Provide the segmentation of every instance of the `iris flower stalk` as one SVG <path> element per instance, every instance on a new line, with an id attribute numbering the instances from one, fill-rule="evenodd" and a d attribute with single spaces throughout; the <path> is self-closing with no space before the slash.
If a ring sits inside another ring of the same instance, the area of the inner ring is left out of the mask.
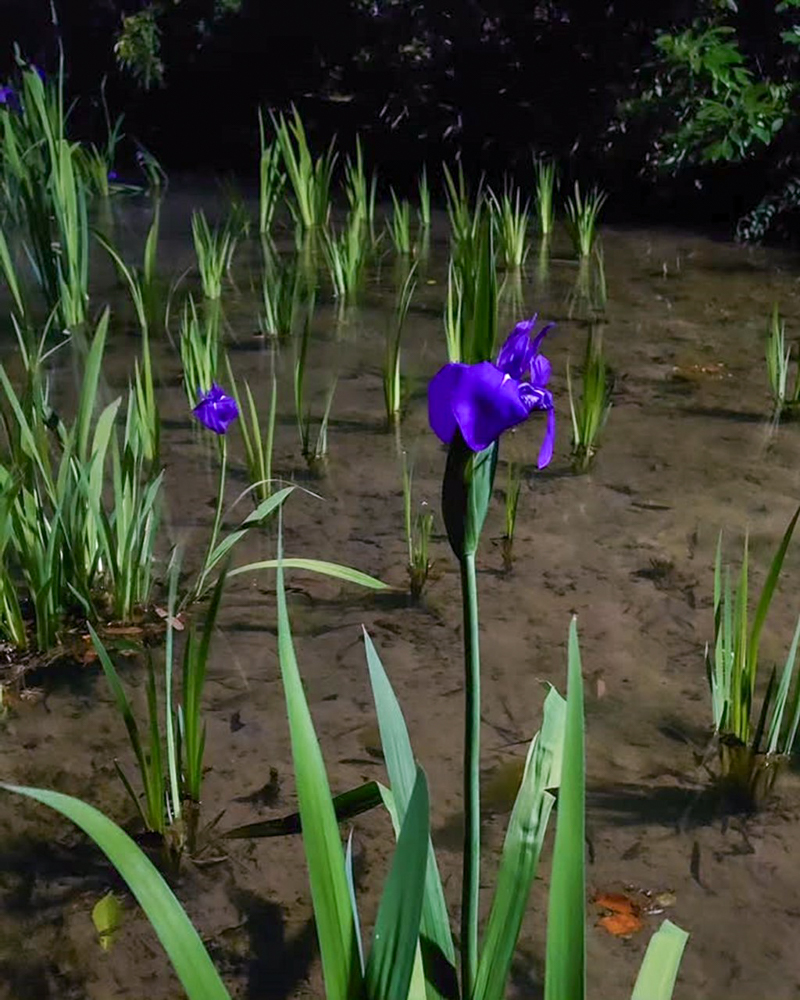
<path id="1" fill-rule="evenodd" d="M 217 434 L 220 445 L 220 475 L 214 521 L 206 555 L 193 595 L 198 598 L 202 593 L 209 568 L 211 556 L 215 550 L 221 524 L 224 499 L 227 464 L 227 439 L 226 434 L 229 427 L 239 416 L 239 409 L 235 399 L 225 393 L 215 382 L 208 391 L 200 394 L 200 400 L 193 410 L 194 416 L 208 429 Z"/>
<path id="2" fill-rule="evenodd" d="M 464 781 L 465 824 L 463 862 L 461 929 L 461 957 L 462 997 L 473 996 L 478 957 L 478 927 L 480 868 L 480 656 L 476 553 L 492 493 L 500 437 L 505 431 L 524 422 L 535 410 L 547 412 L 546 432 L 538 455 L 538 468 L 544 468 L 552 458 L 555 433 L 553 398 L 547 387 L 551 369 L 549 361 L 539 353 L 540 345 L 553 324 L 548 324 L 532 339 L 537 317 L 518 323 L 499 352 L 496 362 L 483 361 L 473 364 L 450 362 L 435 375 L 429 386 L 429 420 L 434 433 L 449 447 L 442 492 L 443 517 L 451 547 L 460 564 L 462 597 L 465 669 Z"/>

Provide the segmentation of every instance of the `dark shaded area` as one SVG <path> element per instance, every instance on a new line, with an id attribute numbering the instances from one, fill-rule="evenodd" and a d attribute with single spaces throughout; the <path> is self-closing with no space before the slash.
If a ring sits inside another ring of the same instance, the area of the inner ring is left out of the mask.
<path id="1" fill-rule="evenodd" d="M 244 921 L 243 927 L 248 937 L 247 959 L 242 960 L 246 966 L 247 988 L 245 996 L 250 1000 L 281 1000 L 291 995 L 297 986 L 306 979 L 316 952 L 316 930 L 313 920 L 306 921 L 298 934 L 288 941 L 281 907 L 251 892 L 236 889 L 232 900 L 243 915 Z M 225 963 L 225 955 L 215 956 L 218 966 Z"/>
<path id="2" fill-rule="evenodd" d="M 640 176 L 647 136 L 630 133 L 611 142 L 609 130 L 619 100 L 628 96 L 651 55 L 656 29 L 687 21 L 705 9 L 704 3 L 675 0 L 643 5 L 639 0 L 465 0 L 412 3 L 407 0 L 297 0 L 289 5 L 243 0 L 240 12 L 221 15 L 219 0 L 187 0 L 161 5 L 161 53 L 166 69 L 164 86 L 144 93 L 116 67 L 113 48 L 123 18 L 147 6 L 140 0 L 58 0 L 59 30 L 50 24 L 49 0 L 4 0 L 4 44 L 0 50 L 0 74 L 13 66 L 11 46 L 15 38 L 28 56 L 52 72 L 57 64 L 58 30 L 67 56 L 70 95 L 82 98 L 74 121 L 84 133 L 98 135 L 104 119 L 98 98 L 101 79 L 108 76 L 107 96 L 112 111 L 125 110 L 126 131 L 154 151 L 171 171 L 233 171 L 254 179 L 257 168 L 257 106 L 283 108 L 296 101 L 318 146 L 337 134 L 341 148 L 350 149 L 356 132 L 362 135 L 370 162 L 380 165 L 382 183 L 410 189 L 420 165 L 461 156 L 473 177 L 483 170 L 496 181 L 507 169 L 530 181 L 530 151 L 558 157 L 569 184 L 574 177 L 596 180 L 612 193 L 606 217 L 704 222 L 728 231 L 739 214 L 752 207 L 751 167 L 718 167 L 656 184 Z M 742 26 L 760 59 L 771 55 L 758 46 L 771 5 L 763 0 L 750 4 Z"/>

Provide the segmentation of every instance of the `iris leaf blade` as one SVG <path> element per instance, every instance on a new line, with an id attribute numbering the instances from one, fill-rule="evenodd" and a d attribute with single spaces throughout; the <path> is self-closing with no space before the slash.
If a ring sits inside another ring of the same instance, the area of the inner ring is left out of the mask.
<path id="1" fill-rule="evenodd" d="M 425 885 L 429 836 L 429 800 L 427 784 L 422 770 L 417 768 L 417 776 L 397 841 L 395 853 L 379 907 L 365 974 L 365 983 L 369 1000 L 407 1000 L 416 958 Z"/>
<path id="2" fill-rule="evenodd" d="M 154 866 L 128 835 L 109 819 L 92 806 L 68 795 L 47 790 L 4 784 L 0 787 L 35 800 L 59 812 L 78 826 L 93 839 L 125 881 L 147 916 L 167 953 L 190 1000 L 230 1000 L 230 995 L 219 976 L 200 938 L 181 905 Z"/>
<path id="3" fill-rule="evenodd" d="M 340 564 L 314 559 L 289 557 L 282 560 L 283 569 L 296 569 L 324 575 L 373 590 L 390 590 L 389 585 L 378 579 L 362 572 Z M 279 560 L 263 560 L 235 568 L 228 573 L 229 578 L 248 572 L 265 569 L 278 569 Z"/>
<path id="4" fill-rule="evenodd" d="M 545 1000 L 584 1000 L 586 993 L 585 888 L 585 769 L 583 695 L 580 655 L 576 622 L 573 617 L 570 627 L 568 645 L 568 683 L 563 758 L 548 910 L 545 980 Z"/>
<path id="5" fill-rule="evenodd" d="M 560 778 L 566 704 L 555 689 L 551 689 L 545 701 L 542 729 L 531 742 L 522 780 L 509 823 L 498 873 L 494 898 L 480 956 L 473 1000 L 503 1000 L 521 926 L 534 878 L 554 798 L 547 789 L 556 787 Z"/>
<path id="6" fill-rule="evenodd" d="M 384 754 L 398 826 L 402 825 L 415 782 L 417 769 L 404 717 L 378 653 L 368 633 L 364 630 L 365 650 Z M 420 933 L 425 942 L 428 1000 L 437 1000 L 451 994 L 450 985 L 455 983 L 455 954 L 446 903 L 433 847 L 429 840 L 425 888 Z M 433 971 L 434 967 L 441 970 L 441 988 Z"/>
<path id="7" fill-rule="evenodd" d="M 345 867 L 345 861 L 326 771 L 297 664 L 289 620 L 283 575 L 282 544 L 279 539 L 279 553 L 277 582 L 278 654 L 285 695 L 303 839 L 328 1000 L 349 1000 L 360 993 L 361 973 Z"/>

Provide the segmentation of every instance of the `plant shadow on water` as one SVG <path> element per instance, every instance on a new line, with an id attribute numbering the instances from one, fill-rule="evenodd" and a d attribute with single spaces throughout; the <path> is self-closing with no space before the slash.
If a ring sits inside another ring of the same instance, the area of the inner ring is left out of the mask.
<path id="1" fill-rule="evenodd" d="M 538 432 L 516 437 L 525 486 L 513 578 L 502 573 L 499 549 L 485 545 L 480 561 L 487 667 L 484 723 L 508 718 L 516 740 L 530 734 L 541 700 L 538 679 L 560 680 L 560 624 L 575 605 L 596 643 L 586 656 L 587 678 L 599 661 L 619 719 L 589 720 L 589 823 L 617 833 L 615 869 L 598 836 L 593 877 L 633 878 L 631 846 L 689 830 L 699 839 L 729 821 L 729 804 L 701 778 L 688 750 L 668 773 L 674 746 L 654 742 L 619 760 L 613 755 L 634 731 L 639 703 L 669 702 L 669 708 L 687 722 L 695 747 L 709 712 L 702 685 L 702 643 L 709 635 L 707 544 L 725 510 L 753 523 L 768 488 L 778 508 L 794 491 L 794 471 L 767 469 L 762 485 L 742 481 L 741 464 L 767 417 L 760 345 L 746 328 L 703 320 L 705 299 L 725 291 L 731 274 L 741 275 L 741 297 L 775 295 L 774 287 L 758 289 L 764 273 L 731 260 L 740 250 L 690 238 L 704 259 L 702 270 L 688 259 L 680 273 L 682 297 L 669 312 L 653 304 L 653 258 L 642 260 L 638 233 L 603 234 L 610 291 L 607 348 L 627 395 L 620 392 L 595 473 L 577 483 L 569 469 L 564 379 L 567 355 L 579 353 L 584 330 L 562 306 L 574 273 L 554 260 L 546 296 L 523 284 L 526 308 L 561 321 L 547 343 L 557 385 L 559 439 L 553 465 L 533 474 Z M 337 790 L 357 782 L 374 741 L 360 750 L 355 733 L 373 719 L 352 679 L 363 667 L 357 627 L 363 620 L 384 644 L 388 668 L 402 693 L 420 758 L 439 789 L 457 789 L 457 710 L 461 690 L 451 579 L 436 577 L 412 616 L 404 589 L 369 594 L 348 587 L 337 590 L 290 574 L 287 589 L 314 716 Z M 325 504 L 307 498 L 286 512 L 287 554 L 340 559 L 402 585 L 402 514 L 395 442 L 387 432 L 379 386 L 385 326 L 365 313 L 389 318 L 394 297 L 366 283 L 364 329 L 344 344 L 315 326 L 309 349 L 309 400 L 318 419 L 324 400 L 310 391 L 336 360 L 341 376 L 330 420 L 329 486 L 318 488 L 299 451 L 291 401 L 290 346 L 282 349 L 274 473 L 328 494 Z M 260 787 L 273 764 L 292 794 L 280 694 L 274 685 L 275 581 L 266 571 L 226 596 L 225 634 L 210 670 L 208 818 L 224 807 L 241 823 L 257 808 L 292 808 Z M 316 949 L 313 925 L 296 908 L 306 877 L 301 864 L 272 883 L 269 859 L 258 873 L 234 863 L 203 870 L 208 887 L 222 888 L 242 922 L 232 929 L 202 928 L 220 968 L 239 996 L 285 998 L 312 995 Z M 53 693 L 52 744 L 28 755 L 24 740 L 44 724 L 27 706 L 13 709 L 13 728 L 0 731 L 9 774 L 22 782 L 57 770 L 66 740 L 77 771 L 92 773 L 99 743 L 90 725 L 101 711 L 108 733 L 119 735 L 93 699 L 99 670 L 74 663 L 29 677 Z M 107 890 L 113 872 L 81 838 L 68 850 L 38 837 L 18 843 L 4 834 L 0 862 L 7 919 L 27 928 L 24 918 L 55 919 L 75 897 Z M 175 356 L 154 339 L 170 496 L 170 526 L 181 529 L 209 521 L 213 462 L 193 433 Z M 445 360 L 440 301 L 415 301 L 403 339 L 404 444 L 414 456 L 416 482 L 430 503 L 438 503 L 442 449 L 421 430 L 425 423 L 425 380 Z M 686 882 L 692 840 L 651 864 L 683 896 L 676 920 L 693 932 L 681 990 L 697 996 L 727 974 L 724 913 L 694 910 Z M 9 954 L 0 967 L 11 1000 L 85 1000 L 85 984 L 71 985 L 69 963 L 47 956 L 48 937 L 38 924 L 30 933 L 31 957 Z M 505 773 L 484 773 L 484 829 L 491 868 L 524 758 L 516 752 Z M 774 858 L 777 887 L 749 895 L 749 908 L 759 923 L 781 895 L 790 909 L 800 896 L 789 849 L 796 830 L 787 822 Z M 716 349 L 738 377 L 725 381 L 673 381 L 669 366 L 685 342 Z M 542 934 L 524 930 L 509 996 L 542 997 Z M 225 334 L 235 365 L 267 394 L 257 377 L 256 306 L 229 318 L 238 341 Z M 628 943 L 590 970 L 591 995 L 614 997 L 640 956 Z M 148 977 L 132 961 L 139 939 L 122 936 L 113 957 L 131 966 L 130 984 L 110 987 L 102 998 L 144 996 Z M 434 822 L 433 841 L 447 853 L 461 850 L 463 815 L 454 811 L 458 791 Z M 109 383 L 122 386 L 139 342 L 128 337 L 108 355 Z M 762 966 L 733 988 L 731 1000 L 776 988 Z M 230 501 L 246 486 L 239 441 L 231 436 Z M 441 297 L 446 279 L 442 243 L 435 241 L 429 266 Z M 689 565 L 682 544 L 701 522 L 699 564 Z M 199 200 L 179 195 L 164 213 L 183 220 Z M 88 801 L 105 802 L 111 769 L 96 776 Z M 661 233 L 655 257 L 672 259 L 675 236 Z M 443 535 L 435 532 L 430 543 L 437 570 L 445 563 Z M 98 949 L 82 963 L 88 979 L 104 958 Z M 609 494 L 611 482 L 621 482 L 636 502 Z M 224 521 L 232 526 L 251 503 L 246 497 Z M 159 980 L 149 993 L 156 1000 L 173 995 Z M 746 968 L 762 941 L 755 938 L 741 961 Z M 695 656 L 685 656 L 685 632 L 690 628 Z M 262 537 L 265 558 L 273 556 L 274 538 Z M 542 893 L 536 887 L 530 910 L 542 910 Z M 794 977 L 790 958 L 773 965 Z M 455 879 L 448 869 L 446 891 L 453 900 Z M 718 899 L 729 901 L 732 887 L 723 882 Z M 675 627 L 675 617 L 685 613 L 686 631 Z M 678 611 L 670 595 L 685 596 Z M 497 519 L 486 534 L 502 530 Z"/>
<path id="2" fill-rule="evenodd" d="M 306 978 L 317 953 L 316 934 L 313 918 L 308 920 L 288 940 L 283 910 L 279 905 L 264 899 L 253 892 L 237 889 L 232 892 L 232 901 L 242 916 L 242 923 L 232 931 L 222 935 L 223 947 L 215 956 L 221 969 L 227 967 L 243 974 L 247 984 L 245 996 L 250 1000 L 286 1000 Z M 232 957 L 226 937 L 240 933 L 247 938 L 237 950 L 248 957 L 239 959 Z"/>

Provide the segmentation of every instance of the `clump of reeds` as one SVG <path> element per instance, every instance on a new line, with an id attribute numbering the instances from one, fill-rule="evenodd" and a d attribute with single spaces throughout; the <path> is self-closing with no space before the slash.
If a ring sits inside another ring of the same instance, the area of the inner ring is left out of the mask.
<path id="1" fill-rule="evenodd" d="M 573 468 L 578 472 L 585 472 L 591 465 L 597 452 L 599 436 L 605 425 L 611 408 L 611 385 L 601 337 L 597 330 L 590 330 L 581 375 L 580 397 L 573 389 L 573 381 L 569 363 L 567 367 L 567 381 L 572 427 L 572 454 Z"/>
<path id="2" fill-rule="evenodd" d="M 601 191 L 597 186 L 592 187 L 587 195 L 582 194 L 579 183 L 575 182 L 573 195 L 567 198 L 565 207 L 567 220 L 567 228 L 571 238 L 576 255 L 580 258 L 587 258 L 591 255 L 597 236 L 597 228 L 600 212 L 608 197 L 606 193 Z"/>
<path id="3" fill-rule="evenodd" d="M 296 219 L 305 229 L 323 227 L 328 223 L 330 214 L 330 192 L 334 168 L 338 156 L 332 141 L 327 150 L 315 160 L 310 149 L 304 125 L 298 110 L 293 106 L 291 117 L 287 119 L 283 114 L 271 117 L 293 197 L 289 204 Z"/>
<path id="4" fill-rule="evenodd" d="M 778 774 L 792 752 L 800 725 L 800 687 L 796 667 L 800 630 L 800 619 L 795 630 L 783 669 L 772 668 L 759 710 L 754 714 L 760 668 L 760 645 L 764 624 L 773 599 L 788 548 L 800 513 L 799 508 L 791 520 L 774 555 L 752 618 L 749 607 L 749 544 L 745 538 L 738 585 L 732 584 L 730 568 L 722 566 L 722 534 L 717 545 L 714 572 L 714 640 L 706 649 L 706 668 L 711 694 L 714 727 L 718 742 L 722 787 L 731 806 L 756 809 L 771 791 Z"/>

